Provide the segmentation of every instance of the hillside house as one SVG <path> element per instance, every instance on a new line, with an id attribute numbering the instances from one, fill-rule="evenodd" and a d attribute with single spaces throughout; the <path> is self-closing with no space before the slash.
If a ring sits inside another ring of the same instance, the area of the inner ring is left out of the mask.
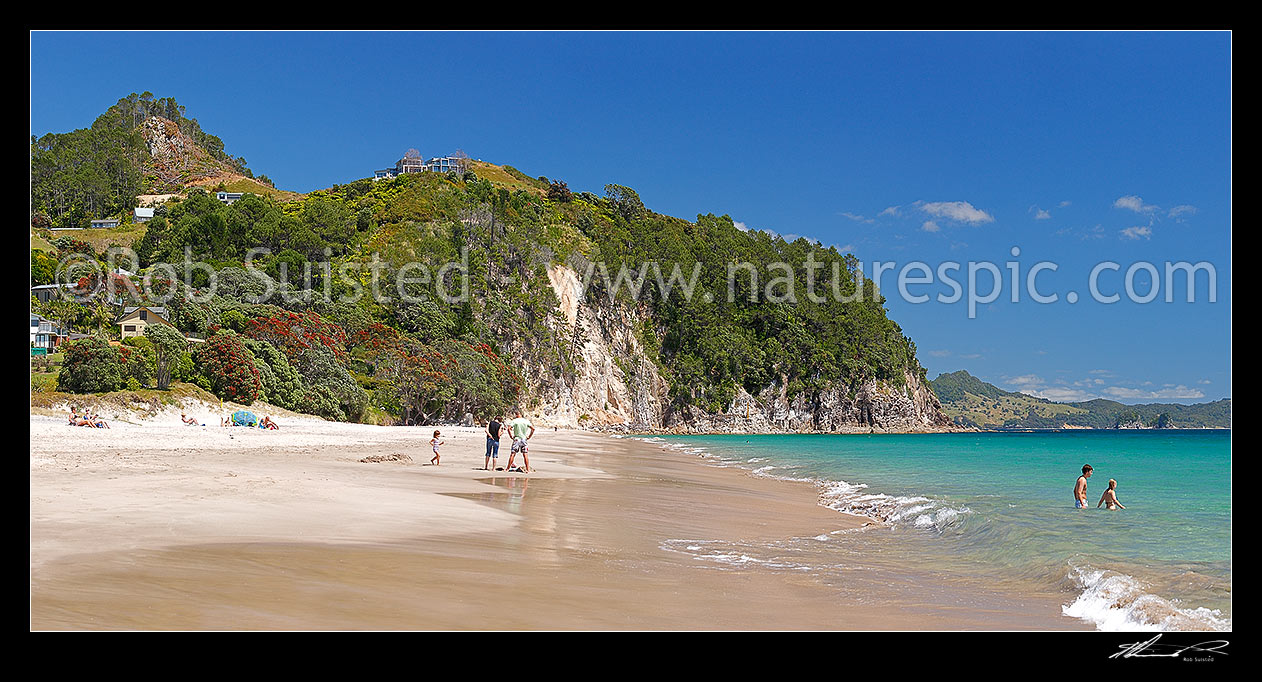
<path id="1" fill-rule="evenodd" d="M 30 343 L 31 348 L 39 348 L 51 351 L 60 345 L 66 335 L 63 329 L 55 322 L 37 314 L 31 313 L 31 320 Z"/>
<path id="2" fill-rule="evenodd" d="M 124 309 L 123 314 L 116 323 L 120 326 L 122 339 L 137 336 L 143 336 L 145 328 L 151 324 L 163 324 L 174 327 L 168 319 L 168 311 L 163 307 L 141 306 L 131 306 Z"/>
<path id="3" fill-rule="evenodd" d="M 134 221 L 138 223 L 146 223 L 154 217 L 154 208 L 136 208 L 134 211 Z"/>
<path id="4" fill-rule="evenodd" d="M 57 284 L 39 285 L 31 287 L 31 295 L 42 303 L 47 303 L 54 298 L 61 297 L 61 290 L 73 288 L 73 285 L 63 283 Z"/>
<path id="5" fill-rule="evenodd" d="M 94 219 L 90 221 L 90 227 L 93 229 L 110 229 L 118 227 L 122 222 L 116 218 L 106 218 L 104 219 Z"/>
<path id="6" fill-rule="evenodd" d="M 242 197 L 243 193 L 234 193 L 223 191 L 216 192 L 216 198 L 223 203 L 230 205 L 234 203 Z"/>

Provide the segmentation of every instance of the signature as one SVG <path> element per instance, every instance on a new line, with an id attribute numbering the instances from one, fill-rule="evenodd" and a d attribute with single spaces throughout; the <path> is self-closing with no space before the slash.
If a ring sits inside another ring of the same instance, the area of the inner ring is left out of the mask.
<path id="1" fill-rule="evenodd" d="M 1163 657 L 1176 658 L 1189 651 L 1195 652 L 1218 653 L 1228 655 L 1222 649 L 1228 645 L 1228 640 L 1211 640 L 1192 645 L 1181 646 L 1157 643 L 1163 635 L 1159 634 L 1146 641 L 1120 645 L 1121 650 L 1111 655 L 1109 659 L 1122 658 L 1134 658 Z"/>

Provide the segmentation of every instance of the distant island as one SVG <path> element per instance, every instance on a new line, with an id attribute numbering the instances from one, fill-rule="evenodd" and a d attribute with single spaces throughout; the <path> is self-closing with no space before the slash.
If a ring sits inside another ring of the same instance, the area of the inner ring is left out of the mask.
<path id="1" fill-rule="evenodd" d="M 997 430 L 1067 428 L 1112 429 L 1231 428 L 1231 398 L 1191 405 L 1158 403 L 1129 405 L 1103 398 L 1080 402 L 1056 402 L 1022 393 L 1006 391 L 961 370 L 942 374 L 930 382 L 933 390 L 941 402 L 943 410 L 956 426 Z"/>

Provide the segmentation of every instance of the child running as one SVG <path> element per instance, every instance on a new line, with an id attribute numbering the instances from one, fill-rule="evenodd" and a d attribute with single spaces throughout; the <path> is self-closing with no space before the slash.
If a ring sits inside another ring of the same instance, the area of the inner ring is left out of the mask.
<path id="1" fill-rule="evenodd" d="M 440 465 L 440 459 L 439 446 L 443 445 L 445 441 L 440 440 L 440 431 L 436 429 L 433 433 L 433 437 L 430 442 L 434 455 L 430 462 L 431 464 Z"/>

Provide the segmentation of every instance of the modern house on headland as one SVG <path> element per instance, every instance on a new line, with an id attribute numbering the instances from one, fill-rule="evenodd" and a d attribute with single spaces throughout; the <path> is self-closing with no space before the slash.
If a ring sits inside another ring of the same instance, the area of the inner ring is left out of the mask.
<path id="1" fill-rule="evenodd" d="M 223 203 L 230 205 L 241 198 L 244 194 L 240 193 L 234 193 L 223 191 L 216 192 L 216 198 Z"/>
<path id="2" fill-rule="evenodd" d="M 434 157 L 425 162 L 414 150 L 410 150 L 408 154 L 398 161 L 395 167 L 374 171 L 373 180 L 390 179 L 404 174 L 428 172 L 445 173 L 459 170 L 461 158 L 456 156 Z"/>
<path id="3" fill-rule="evenodd" d="M 109 229 L 118 227 L 122 221 L 116 218 L 108 218 L 104 219 L 92 219 L 89 226 L 94 229 Z"/>
<path id="4" fill-rule="evenodd" d="M 141 223 L 147 222 L 153 218 L 155 209 L 153 208 L 136 208 L 134 211 L 134 222 Z"/>

